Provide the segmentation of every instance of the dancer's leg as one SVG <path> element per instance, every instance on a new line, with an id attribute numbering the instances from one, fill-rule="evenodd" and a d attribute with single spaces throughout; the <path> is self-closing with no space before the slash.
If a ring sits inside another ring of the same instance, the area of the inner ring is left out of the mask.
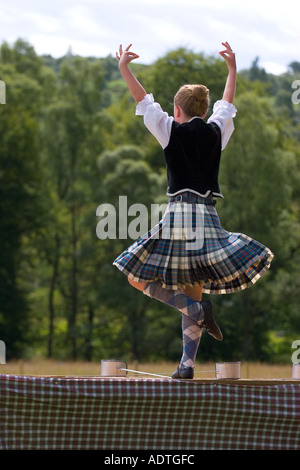
<path id="1" fill-rule="evenodd" d="M 200 284 L 192 288 L 188 287 L 181 290 L 171 290 L 163 288 L 161 281 L 143 282 L 137 282 L 129 279 L 130 284 L 148 296 L 156 299 L 166 304 L 175 308 L 185 315 L 189 316 L 193 320 L 201 327 L 203 327 L 216 339 L 220 341 L 224 338 L 218 326 L 215 322 L 212 311 L 212 305 L 210 301 L 195 300 L 183 292 L 187 292 L 196 299 L 201 299 L 203 285 Z"/>
<path id="2" fill-rule="evenodd" d="M 184 314 L 187 315 L 195 321 L 199 323 L 200 327 L 203 322 L 205 317 L 205 312 L 203 303 L 197 300 L 194 300 L 183 292 L 181 289 L 174 290 L 168 289 L 164 289 L 160 280 L 152 282 L 148 282 L 143 290 L 144 294 L 152 298 L 154 298 L 180 311 Z"/>
<path id="3" fill-rule="evenodd" d="M 148 282 L 137 282 L 132 280 L 128 278 L 128 281 L 132 286 L 141 291 L 143 291 L 147 283 Z"/>
<path id="4" fill-rule="evenodd" d="M 203 283 L 202 283 L 192 287 L 188 287 L 181 289 L 183 293 L 190 297 L 191 298 L 196 301 L 201 301 L 202 297 L 203 285 Z"/>
<path id="5" fill-rule="evenodd" d="M 189 316 L 182 314 L 182 329 L 183 349 L 183 353 L 180 362 L 180 367 L 190 368 L 195 369 L 196 357 L 199 346 L 202 333 L 202 328 L 193 320 Z"/>
<path id="6" fill-rule="evenodd" d="M 201 301 L 202 296 L 203 284 L 200 284 L 193 287 L 188 287 L 181 289 L 183 293 L 191 298 L 196 301 Z M 129 283 L 134 287 L 139 290 L 143 291 L 145 287 L 148 282 L 140 282 L 134 281 L 128 278 Z"/>
<path id="7" fill-rule="evenodd" d="M 182 324 L 183 352 L 180 364 L 177 370 L 172 376 L 174 378 L 193 378 L 196 356 L 200 342 L 203 326 L 216 340 L 222 340 L 222 334 L 218 326 L 215 322 L 212 312 L 212 306 L 210 301 L 201 302 L 203 285 L 175 290 L 163 289 L 161 281 L 155 281 L 146 283 L 129 280 L 130 284 L 145 294 L 179 310 L 182 314 Z"/>

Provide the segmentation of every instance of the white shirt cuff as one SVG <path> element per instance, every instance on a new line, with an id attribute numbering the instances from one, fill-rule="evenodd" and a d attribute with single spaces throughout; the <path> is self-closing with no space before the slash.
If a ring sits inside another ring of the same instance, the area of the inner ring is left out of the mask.
<path id="1" fill-rule="evenodd" d="M 225 148 L 234 130 L 234 126 L 233 119 L 236 115 L 237 109 L 233 104 L 228 102 L 224 100 L 218 100 L 214 105 L 213 109 L 213 113 L 207 122 L 215 122 L 219 127 L 221 131 L 222 139 L 222 151 Z"/>
<path id="2" fill-rule="evenodd" d="M 235 117 L 237 110 L 233 103 L 230 103 L 224 100 L 219 100 L 215 102 L 213 108 L 213 113 L 218 112 L 222 112 L 230 114 L 231 118 Z"/>
<path id="3" fill-rule="evenodd" d="M 138 103 L 136 107 L 136 111 L 135 114 L 138 115 L 143 116 L 146 112 L 148 106 L 154 103 L 154 98 L 152 94 L 153 93 L 150 93 L 145 96 L 143 100 Z"/>

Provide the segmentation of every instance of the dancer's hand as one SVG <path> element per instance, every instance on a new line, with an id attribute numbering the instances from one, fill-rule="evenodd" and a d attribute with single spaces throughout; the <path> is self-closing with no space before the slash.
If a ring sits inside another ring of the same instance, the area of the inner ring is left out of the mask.
<path id="1" fill-rule="evenodd" d="M 228 42 L 225 42 L 221 44 L 226 48 L 218 53 L 223 57 L 227 64 L 229 70 L 234 70 L 236 69 L 236 65 L 235 54 L 232 50 L 231 47 Z"/>
<path id="2" fill-rule="evenodd" d="M 236 67 L 235 53 L 232 51 L 231 47 L 228 42 L 221 43 L 226 48 L 218 53 L 223 57 L 226 62 L 228 69 L 228 74 L 223 95 L 223 100 L 224 100 L 232 104 L 235 96 L 237 72 Z"/>
<path id="3" fill-rule="evenodd" d="M 130 49 L 132 45 L 131 43 L 129 46 L 128 45 L 124 51 L 122 45 L 120 45 L 119 49 L 119 53 L 116 53 L 116 58 L 118 59 L 119 63 L 119 68 L 122 68 L 122 66 L 126 66 L 127 67 L 130 62 L 140 57 L 138 55 L 130 50 Z"/>

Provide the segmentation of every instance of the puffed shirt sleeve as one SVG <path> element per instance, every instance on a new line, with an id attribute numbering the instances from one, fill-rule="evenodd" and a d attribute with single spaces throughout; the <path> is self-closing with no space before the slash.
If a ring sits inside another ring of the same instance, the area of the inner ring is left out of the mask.
<path id="1" fill-rule="evenodd" d="M 221 131 L 222 145 L 222 150 L 225 148 L 234 130 L 234 126 L 233 119 L 235 116 L 237 111 L 234 105 L 224 100 L 220 100 L 215 102 L 213 109 L 213 113 L 208 120 L 207 123 L 214 122 L 218 125 Z"/>
<path id="2" fill-rule="evenodd" d="M 163 111 L 160 105 L 154 101 L 154 98 L 152 94 L 147 94 L 142 101 L 137 104 L 135 114 L 138 115 L 143 116 L 144 120 L 144 123 L 147 128 L 158 141 L 163 148 L 167 147 L 170 137 L 172 125 L 174 118 L 168 115 L 168 113 Z"/>

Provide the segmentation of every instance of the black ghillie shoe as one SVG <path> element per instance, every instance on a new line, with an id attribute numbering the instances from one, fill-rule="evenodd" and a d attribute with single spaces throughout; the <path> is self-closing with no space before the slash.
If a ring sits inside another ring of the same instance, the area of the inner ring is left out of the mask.
<path id="1" fill-rule="evenodd" d="M 193 379 L 194 375 L 194 369 L 191 367 L 187 367 L 178 365 L 177 370 L 173 373 L 171 377 L 174 379 Z"/>
<path id="2" fill-rule="evenodd" d="M 222 333 L 214 318 L 211 301 L 203 301 L 201 302 L 204 312 L 204 319 L 202 323 L 200 325 L 201 327 L 206 329 L 209 334 L 219 341 L 222 341 L 223 337 Z"/>

